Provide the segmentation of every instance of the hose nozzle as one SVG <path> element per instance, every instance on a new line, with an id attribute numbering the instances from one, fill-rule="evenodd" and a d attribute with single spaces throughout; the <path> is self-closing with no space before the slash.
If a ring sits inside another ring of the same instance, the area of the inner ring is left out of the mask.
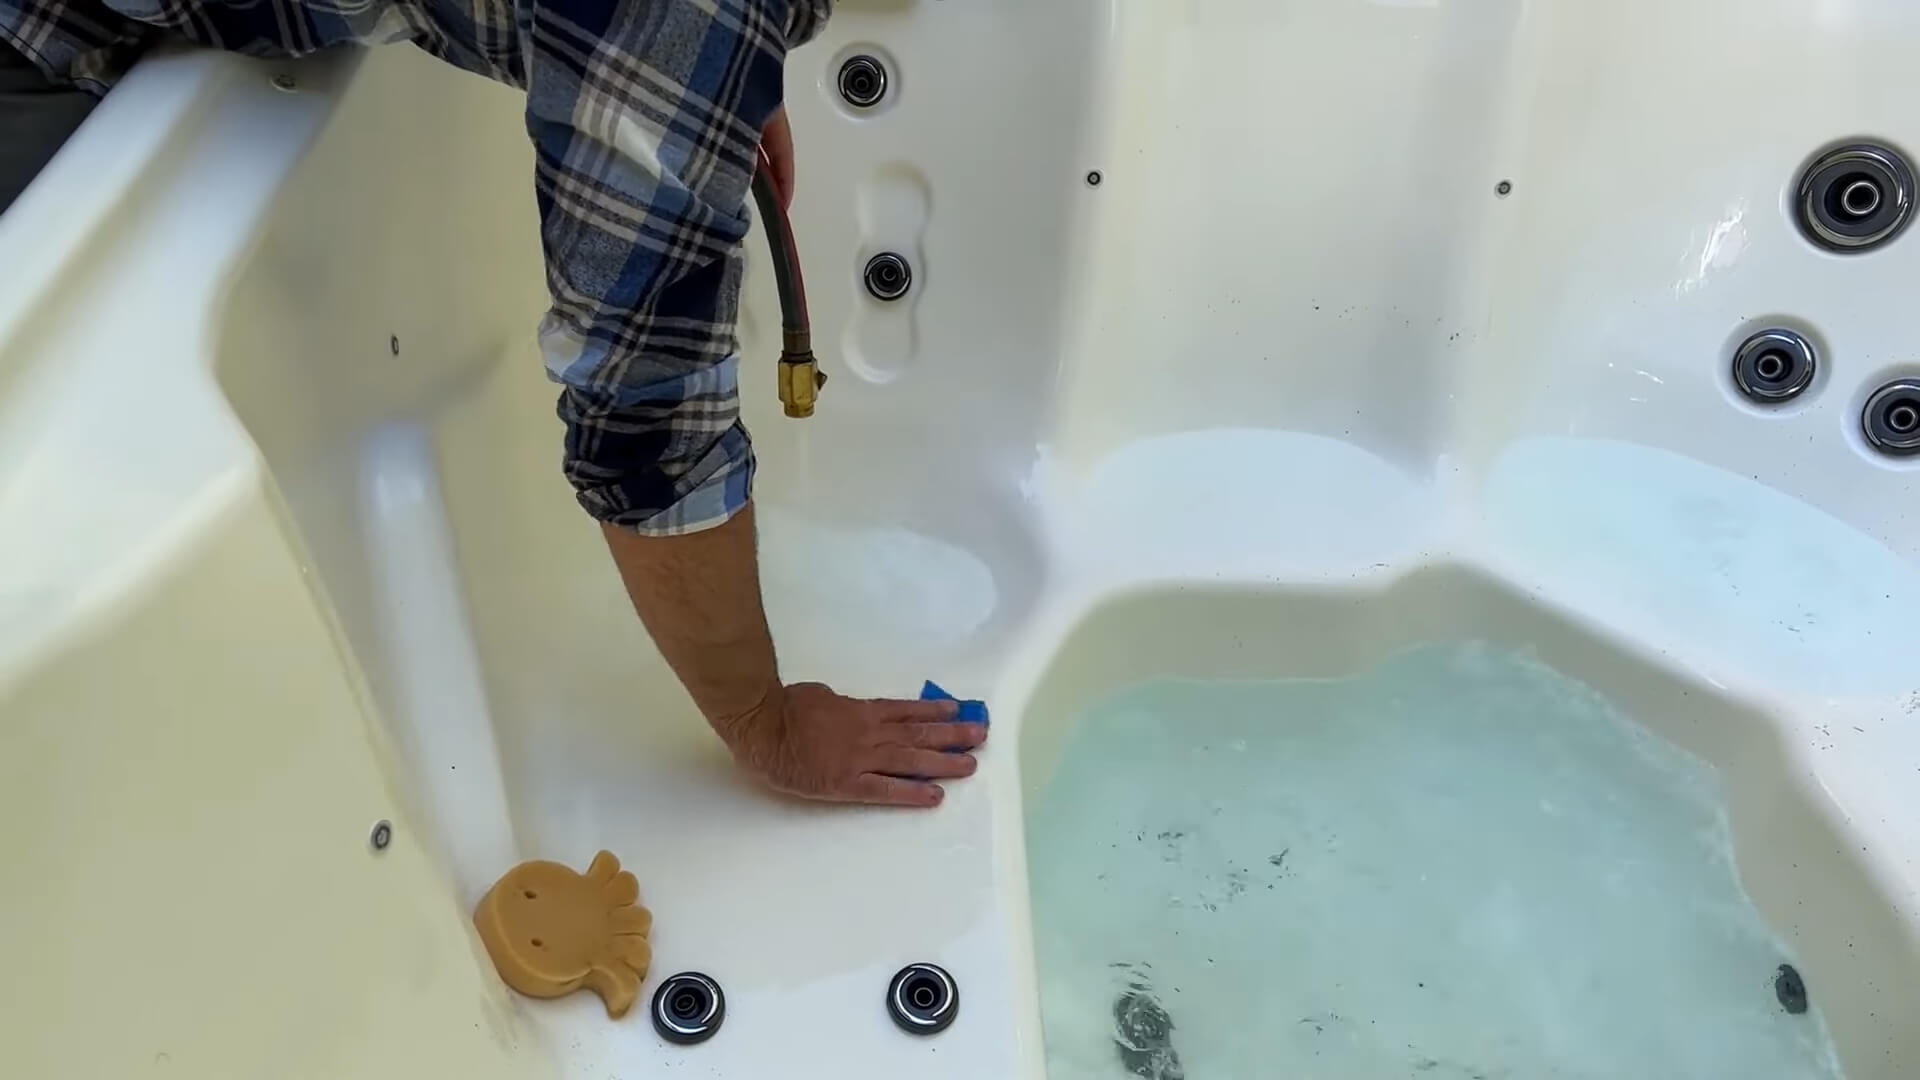
<path id="1" fill-rule="evenodd" d="M 790 222 L 771 181 L 772 167 L 763 148 L 751 186 L 769 242 L 782 311 L 783 349 L 778 365 L 778 392 L 786 417 L 798 419 L 812 417 L 818 393 L 828 379 L 820 370 L 811 347 L 810 327 L 800 262 Z"/>
<path id="2" fill-rule="evenodd" d="M 802 342 L 794 349 L 795 342 L 790 341 L 787 349 L 783 350 L 778 366 L 778 395 L 788 418 L 807 418 L 813 415 L 818 392 L 827 382 L 827 375 L 818 369 L 817 361 L 810 348 Z"/>

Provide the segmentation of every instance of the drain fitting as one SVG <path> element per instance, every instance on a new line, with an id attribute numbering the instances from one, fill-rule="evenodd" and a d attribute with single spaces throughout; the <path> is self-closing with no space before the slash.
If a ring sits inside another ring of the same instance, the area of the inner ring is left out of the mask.
<path id="1" fill-rule="evenodd" d="M 1862 416 L 1862 429 L 1869 444 L 1884 455 L 1904 457 L 1920 454 L 1920 379 L 1909 378 L 1889 382 L 1878 389 L 1867 399 Z"/>
<path id="2" fill-rule="evenodd" d="M 866 265 L 864 272 L 864 283 L 870 295 L 879 300 L 889 302 L 898 300 L 908 293 L 912 285 L 912 270 L 906 259 L 897 253 L 887 252 L 872 257 Z"/>
<path id="3" fill-rule="evenodd" d="M 1795 331 L 1783 328 L 1769 328 L 1758 332 L 1747 338 L 1736 350 L 1732 364 L 1732 376 L 1737 389 L 1750 400 L 1760 405 L 1778 405 L 1796 398 L 1812 384 L 1817 368 L 1817 354 L 1808 339 Z"/>
<path id="4" fill-rule="evenodd" d="M 654 1028 L 667 1041 L 680 1045 L 692 1045 L 706 1041 L 717 1032 L 725 1019 L 725 999 L 719 984 L 709 976 L 694 972 L 675 975 L 663 982 L 652 998 L 650 1011 Z"/>
<path id="5" fill-rule="evenodd" d="M 944 1031 L 956 1018 L 959 1006 L 959 993 L 957 985 L 949 973 L 936 965 L 922 963 L 909 965 L 894 976 L 887 991 L 887 1008 L 896 1025 L 910 1034 L 928 1036 Z"/>
<path id="6" fill-rule="evenodd" d="M 1805 1014 L 1809 1007 L 1808 993 L 1803 978 L 1791 964 L 1781 964 L 1777 969 L 1774 985 L 1776 997 L 1784 1010 L 1790 1014 Z"/>
<path id="7" fill-rule="evenodd" d="M 1131 1075 L 1159 1080 L 1183 1080 L 1185 1074 L 1172 1041 L 1173 1020 L 1146 983 L 1136 980 L 1115 1001 L 1113 1011 L 1115 1025 L 1113 1040 L 1123 1066 Z"/>
<path id="8" fill-rule="evenodd" d="M 1863 253 L 1890 242 L 1906 227 L 1914 212 L 1915 172 L 1902 154 L 1884 145 L 1862 142 L 1841 146 L 1821 154 L 1804 170 L 1797 189 L 1795 208 L 1797 223 L 1809 240 L 1827 250 L 1843 253 Z"/>
<path id="9" fill-rule="evenodd" d="M 838 89 L 844 101 L 855 108 L 868 109 L 875 107 L 886 97 L 889 84 L 888 70 L 878 58 L 865 54 L 852 57 L 843 64 L 838 74 Z"/>

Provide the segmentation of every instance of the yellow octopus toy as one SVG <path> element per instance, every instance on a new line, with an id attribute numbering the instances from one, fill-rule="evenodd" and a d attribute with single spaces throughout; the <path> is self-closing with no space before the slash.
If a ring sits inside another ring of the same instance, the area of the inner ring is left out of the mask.
<path id="1" fill-rule="evenodd" d="M 583 875 L 557 862 L 533 861 L 515 866 L 492 887 L 476 907 L 473 920 L 488 953 L 508 987 L 534 998 L 558 998 L 586 986 L 601 998 L 611 1019 L 622 1018 L 635 1002 L 650 965 L 651 912 L 638 904 L 639 890 L 634 874 L 622 870 L 615 855 L 601 850 Z"/>

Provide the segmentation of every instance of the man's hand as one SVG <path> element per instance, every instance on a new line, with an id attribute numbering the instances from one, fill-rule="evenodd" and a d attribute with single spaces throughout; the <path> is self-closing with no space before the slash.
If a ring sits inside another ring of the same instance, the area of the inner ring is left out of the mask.
<path id="1" fill-rule="evenodd" d="M 783 208 L 791 210 L 795 181 L 794 142 L 786 111 L 783 105 L 769 119 L 762 132 L 761 146 L 772 165 L 770 176 Z"/>
<path id="2" fill-rule="evenodd" d="M 987 740 L 984 725 L 954 722 L 956 703 L 860 700 L 845 697 L 820 684 L 798 684 L 772 693 L 765 702 L 740 718 L 715 725 L 739 764 L 776 790 L 810 799 L 930 808 L 942 802 L 944 790 L 929 780 L 970 777 L 978 765 L 970 751 Z"/>

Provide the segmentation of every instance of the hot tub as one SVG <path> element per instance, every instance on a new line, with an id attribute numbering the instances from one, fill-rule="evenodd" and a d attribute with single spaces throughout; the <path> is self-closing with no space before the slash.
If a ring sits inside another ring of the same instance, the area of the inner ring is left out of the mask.
<path id="1" fill-rule="evenodd" d="M 21 1075 L 406 1076 L 1044 1077 L 1135 1076 L 1112 1036 L 1114 985 L 1083 986 L 1036 934 L 1061 925 L 1027 853 L 1051 832 L 1046 801 L 1109 699 L 1170 678 L 1220 686 L 1352 679 L 1421 647 L 1515 656 L 1589 690 L 1602 711 L 1712 778 L 1730 860 L 1722 877 L 1754 911 L 1756 1017 L 1799 1025 L 1853 1079 L 1910 1076 L 1920 1052 L 1903 1018 L 1920 1002 L 1914 775 L 1920 764 L 1914 461 L 1873 445 L 1861 418 L 1878 388 L 1914 374 L 1898 290 L 1920 270 L 1920 239 L 1838 252 L 1796 222 L 1801 174 L 1834 147 L 1919 147 L 1906 54 L 1920 23 L 1894 2 L 1568 6 L 1419 3 L 843 3 L 827 36 L 792 59 L 788 90 L 801 161 L 796 223 L 828 385 L 811 421 L 778 416 L 773 284 L 755 247 L 742 335 L 768 604 L 786 673 L 861 694 L 910 695 L 925 677 L 992 703 L 997 724 L 981 773 L 926 816 L 791 805 L 741 781 L 655 655 L 558 472 L 559 427 L 531 335 L 544 294 L 517 96 L 399 48 L 280 65 L 198 53 L 148 61 L 0 225 L 0 791 L 5 801 L 8 1050 Z M 709 1043 L 673 1048 L 638 1013 L 611 1023 L 593 999 L 525 1002 L 498 985 L 466 921 L 485 886 L 520 858 L 585 863 L 602 847 L 620 855 L 656 916 L 653 978 L 698 969 L 725 986 L 729 1019 Z M 963 1002 L 954 1026 L 929 1039 L 898 1031 L 883 1005 L 890 977 L 916 961 L 951 971 Z M 1741 345 L 1770 329 L 1796 333 L 1815 361 L 1793 396 L 1747 397 L 1732 375 Z M 1209 1046 L 1208 988 L 1164 1000 L 1191 1076 L 1236 1075 Z M 1408 1075 L 1496 1075 L 1536 1059 L 1407 1047 Z M 844 100 L 838 73 L 858 56 L 886 68 L 888 94 L 868 107 Z M 888 253 L 913 271 L 904 297 L 870 295 L 862 272 Z M 1777 958 L 1804 976 L 1809 1013 L 1769 1005 Z M 1274 1023 L 1340 1034 L 1337 1003 Z M 1348 1075 L 1278 1055 L 1262 1075 Z M 1529 858 L 1493 836 L 1473 851 L 1490 865 Z"/>

